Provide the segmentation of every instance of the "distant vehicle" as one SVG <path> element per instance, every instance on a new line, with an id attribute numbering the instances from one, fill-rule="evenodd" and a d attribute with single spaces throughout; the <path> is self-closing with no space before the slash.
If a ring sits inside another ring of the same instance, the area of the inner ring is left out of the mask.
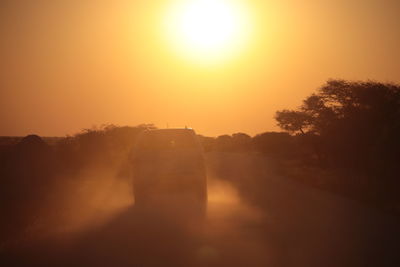
<path id="1" fill-rule="evenodd" d="M 136 142 L 132 151 L 133 177 L 135 204 L 139 206 L 154 203 L 166 205 L 172 202 L 190 206 L 191 207 L 195 206 L 201 209 L 205 209 L 207 202 L 207 179 L 203 151 L 201 146 L 193 129 L 183 128 L 185 129 L 168 129 L 148 130 L 141 133 Z"/>

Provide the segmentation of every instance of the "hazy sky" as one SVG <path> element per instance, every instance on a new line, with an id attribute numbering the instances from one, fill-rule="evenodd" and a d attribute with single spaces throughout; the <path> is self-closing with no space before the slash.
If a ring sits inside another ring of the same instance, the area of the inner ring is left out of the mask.
<path id="1" fill-rule="evenodd" d="M 175 0 L 100 1 L 42 0 L 1 0 L 0 5 L 0 135 L 25 135 L 31 133 L 49 136 L 61 136 L 75 133 L 84 128 L 109 123 L 120 125 L 134 125 L 142 123 L 154 123 L 158 126 L 191 126 L 201 134 L 212 135 L 239 132 L 254 134 L 269 130 L 277 130 L 273 117 L 276 110 L 297 107 L 304 98 L 331 77 L 356 80 L 366 79 L 400 82 L 400 0 L 314 0 L 292 1 L 242 0 L 252 19 L 252 33 L 246 45 L 229 58 L 212 65 L 200 64 L 179 54 L 166 40 L 163 25 L 165 13 Z"/>

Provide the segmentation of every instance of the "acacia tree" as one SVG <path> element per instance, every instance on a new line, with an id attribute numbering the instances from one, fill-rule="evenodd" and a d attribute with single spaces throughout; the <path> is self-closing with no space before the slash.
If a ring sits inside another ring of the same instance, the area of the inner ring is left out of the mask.
<path id="1" fill-rule="evenodd" d="M 304 134 L 306 130 L 310 127 L 310 118 L 308 114 L 306 112 L 302 111 L 287 110 L 283 110 L 281 111 L 277 111 L 276 114 L 275 119 L 277 120 L 278 126 L 284 130 L 289 132 L 292 133 L 296 133 L 300 132 L 300 133 Z"/>
<path id="2" fill-rule="evenodd" d="M 392 83 L 381 83 L 372 81 L 356 82 L 341 80 L 330 80 L 313 94 L 305 99 L 300 107 L 295 110 L 283 110 L 276 113 L 275 119 L 281 128 L 293 134 L 312 135 L 318 137 L 320 150 L 337 165 L 367 170 L 375 166 L 381 166 L 377 169 L 382 169 L 384 164 L 386 169 L 392 169 L 397 166 L 395 153 L 391 152 L 394 147 L 397 151 L 400 149 L 399 138 L 395 137 L 400 135 L 400 86 Z"/>

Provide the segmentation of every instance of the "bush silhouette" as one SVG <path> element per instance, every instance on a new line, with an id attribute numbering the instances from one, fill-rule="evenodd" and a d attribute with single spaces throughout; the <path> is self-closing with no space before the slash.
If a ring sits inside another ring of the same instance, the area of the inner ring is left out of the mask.
<path id="1" fill-rule="evenodd" d="M 291 134 L 303 137 L 300 141 L 314 151 L 321 166 L 340 171 L 336 182 L 345 186 L 353 183 L 355 188 L 365 186 L 375 195 L 378 201 L 382 199 L 391 199 L 399 202 L 398 194 L 400 166 L 398 162 L 398 151 L 400 151 L 400 94 L 400 86 L 396 84 L 370 81 L 362 82 L 356 82 L 341 80 L 330 80 L 310 96 L 306 98 L 300 108 L 293 110 L 282 110 L 277 112 L 275 117 L 279 126 Z"/>

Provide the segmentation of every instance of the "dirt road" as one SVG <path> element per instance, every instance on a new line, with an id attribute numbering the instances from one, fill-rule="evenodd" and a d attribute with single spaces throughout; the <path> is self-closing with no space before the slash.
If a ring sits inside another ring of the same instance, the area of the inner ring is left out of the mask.
<path id="1" fill-rule="evenodd" d="M 19 245 L 14 249 L 1 252 L 4 262 L 9 265 L 96 266 L 291 266 L 317 267 L 342 266 L 400 266 L 400 252 L 399 248 L 400 226 L 398 218 L 370 209 L 350 200 L 300 184 L 275 174 L 267 159 L 253 155 L 212 153 L 207 155 L 209 174 L 209 202 L 207 218 L 203 220 L 198 218 L 193 219 L 183 214 L 176 214 L 168 210 L 139 211 L 132 206 L 121 211 L 105 223 L 95 224 L 80 231 Z"/>

